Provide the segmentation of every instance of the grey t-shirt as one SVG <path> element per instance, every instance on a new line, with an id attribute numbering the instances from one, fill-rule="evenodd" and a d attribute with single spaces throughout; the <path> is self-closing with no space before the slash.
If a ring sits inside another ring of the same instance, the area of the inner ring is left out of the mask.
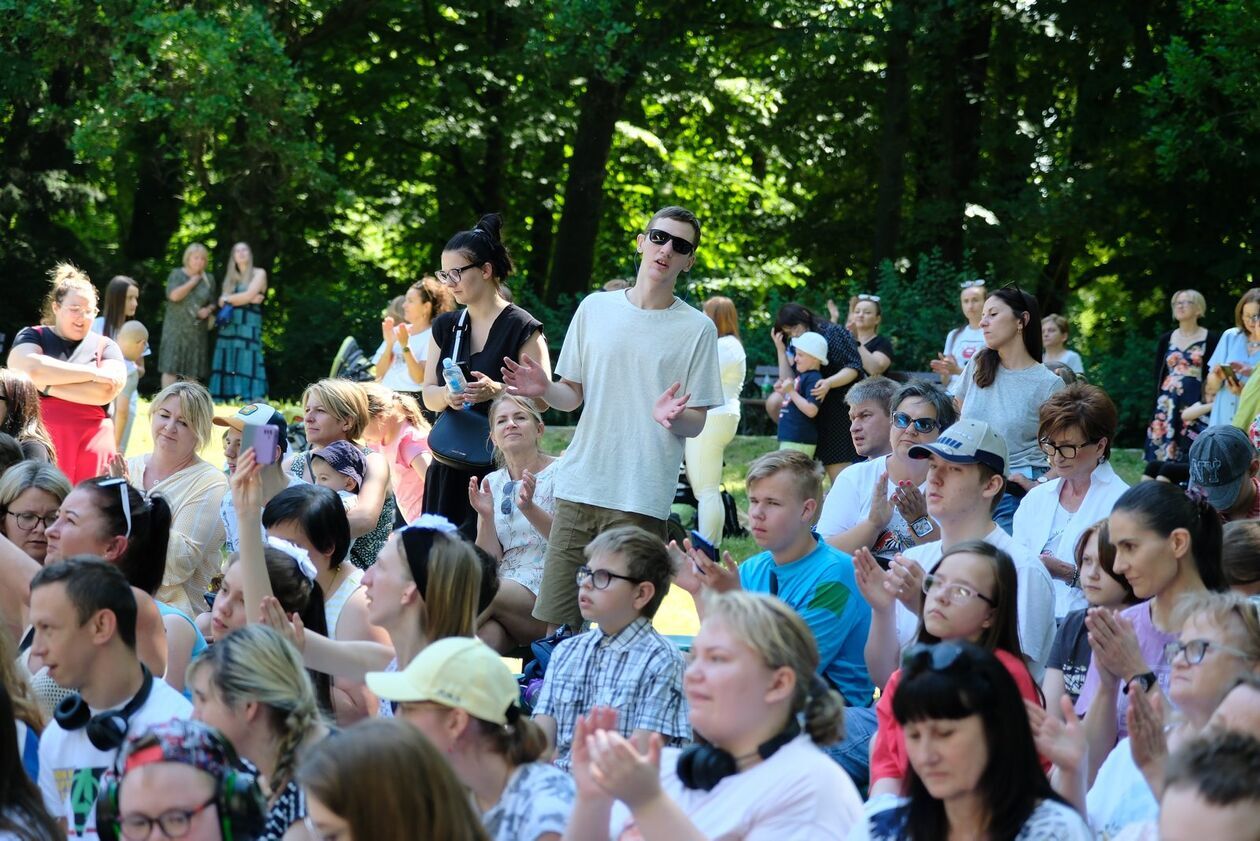
<path id="1" fill-rule="evenodd" d="M 1029 467 L 1048 468 L 1048 460 L 1037 444 L 1040 406 L 1054 393 L 1064 387 L 1065 382 L 1039 362 L 1021 370 L 1012 370 L 999 365 L 995 379 L 987 388 L 979 388 L 974 381 L 974 357 L 964 369 L 957 395 L 962 404 L 961 417 L 985 422 L 1006 441 L 1008 449 L 1008 471 Z"/>

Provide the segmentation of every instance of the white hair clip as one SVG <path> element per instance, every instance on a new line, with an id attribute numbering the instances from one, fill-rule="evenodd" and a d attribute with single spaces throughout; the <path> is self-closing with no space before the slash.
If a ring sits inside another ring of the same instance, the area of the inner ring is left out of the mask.
<path id="1" fill-rule="evenodd" d="M 440 515 L 432 514 L 422 514 L 418 519 L 406 526 L 407 529 L 427 529 L 447 533 L 454 533 L 459 531 L 458 527 L 446 518 Z"/>
<path id="2" fill-rule="evenodd" d="M 299 569 L 307 579 L 313 581 L 317 575 L 317 570 L 310 559 L 309 554 L 306 550 L 288 541 L 272 536 L 266 536 L 267 545 L 280 551 L 292 558 L 296 563 Z"/>

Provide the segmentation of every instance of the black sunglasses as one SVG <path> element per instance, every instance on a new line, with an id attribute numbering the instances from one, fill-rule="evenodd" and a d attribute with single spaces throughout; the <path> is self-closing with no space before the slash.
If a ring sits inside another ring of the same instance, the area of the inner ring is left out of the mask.
<path id="1" fill-rule="evenodd" d="M 934 644 L 915 644 L 904 650 L 901 661 L 902 675 L 903 680 L 928 670 L 939 672 L 946 671 L 954 665 L 967 653 L 964 647 L 954 642 L 941 642 Z"/>
<path id="2" fill-rule="evenodd" d="M 673 235 L 661 229 L 652 228 L 647 230 L 646 234 L 649 241 L 654 244 L 659 245 L 663 245 L 667 242 L 672 242 L 674 251 L 680 255 L 686 256 L 691 254 L 695 249 L 695 245 L 690 241 L 684 238 Z"/>
<path id="3" fill-rule="evenodd" d="M 927 434 L 939 428 L 940 424 L 936 419 L 930 418 L 911 418 L 907 413 L 901 412 L 895 412 L 892 419 L 895 426 L 900 429 L 905 429 L 909 427 L 913 424 L 915 431 L 922 434 Z"/>

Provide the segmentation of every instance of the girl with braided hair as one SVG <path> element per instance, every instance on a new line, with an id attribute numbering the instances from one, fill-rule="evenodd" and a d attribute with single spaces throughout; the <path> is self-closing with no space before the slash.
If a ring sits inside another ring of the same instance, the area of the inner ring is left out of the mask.
<path id="1" fill-rule="evenodd" d="M 313 685 L 297 650 L 276 632 L 263 625 L 252 624 L 228 634 L 194 662 L 188 670 L 187 682 L 193 689 L 194 718 L 219 729 L 238 752 L 266 780 L 267 821 L 259 841 L 281 841 L 292 827 L 300 827 L 307 814 L 306 800 L 294 776 L 299 752 L 325 739 L 330 731 L 318 709 Z"/>

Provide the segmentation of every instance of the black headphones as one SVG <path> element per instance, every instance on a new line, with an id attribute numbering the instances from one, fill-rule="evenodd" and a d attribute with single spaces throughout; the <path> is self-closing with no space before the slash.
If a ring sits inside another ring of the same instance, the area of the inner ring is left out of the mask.
<path id="1" fill-rule="evenodd" d="M 240 770 L 238 757 L 232 746 L 218 731 L 208 728 L 215 745 L 222 754 L 231 770 L 222 777 L 216 777 L 215 805 L 220 819 L 220 828 L 223 841 L 253 841 L 263 835 L 266 829 L 267 807 L 255 776 Z M 122 839 L 119 809 L 119 795 L 123 773 L 122 767 L 124 750 L 116 758 L 112 771 L 102 777 L 96 805 L 96 823 L 98 835 L 102 838 Z M 173 722 L 168 726 L 180 726 Z"/>
<path id="2" fill-rule="evenodd" d="M 110 710 L 93 716 L 89 707 L 80 694 L 74 693 L 59 703 L 54 712 L 55 721 L 63 730 L 74 731 L 85 728 L 89 740 L 96 749 L 106 752 L 116 750 L 125 742 L 131 718 L 149 698 L 153 685 L 153 677 L 149 669 L 142 664 L 143 681 L 140 690 L 120 709 Z"/>
<path id="3" fill-rule="evenodd" d="M 682 751 L 676 763 L 676 775 L 687 789 L 710 791 L 724 779 L 739 772 L 738 761 L 732 754 L 725 750 L 706 743 L 697 743 Z M 765 761 L 800 734 L 801 730 L 795 716 L 791 716 L 783 731 L 757 748 L 757 755 Z"/>

